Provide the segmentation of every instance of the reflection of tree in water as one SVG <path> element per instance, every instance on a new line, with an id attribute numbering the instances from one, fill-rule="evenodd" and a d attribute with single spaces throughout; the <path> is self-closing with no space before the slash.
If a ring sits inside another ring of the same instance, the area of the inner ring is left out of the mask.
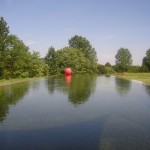
<path id="1" fill-rule="evenodd" d="M 92 93 L 93 92 L 96 85 L 96 76 L 92 75 L 74 75 L 69 82 L 68 84 L 68 82 L 64 76 L 54 77 L 52 77 L 48 78 L 46 82 L 48 90 L 49 90 L 50 94 L 53 94 L 55 90 L 59 91 L 63 93 L 68 94 L 68 97 L 69 101 L 76 105 L 79 104 L 83 103 L 88 100 L 89 97 Z"/>
<path id="2" fill-rule="evenodd" d="M 145 85 L 146 91 L 149 96 L 150 96 L 150 85 Z"/>
<path id="3" fill-rule="evenodd" d="M 46 83 L 46 85 L 50 94 L 54 94 L 55 90 L 63 92 L 66 91 L 67 93 L 67 88 L 64 78 L 64 76 L 55 76 L 47 78 Z"/>
<path id="4" fill-rule="evenodd" d="M 29 83 L 20 83 L 22 84 L 17 84 L 9 86 L 4 87 L 0 87 L 0 121 L 3 121 L 5 118 L 9 110 L 9 105 L 15 105 L 17 102 L 18 101 L 23 98 L 23 96 L 27 93 L 29 85 Z"/>
<path id="5" fill-rule="evenodd" d="M 112 76 L 108 74 L 109 75 L 105 75 L 106 78 L 110 78 Z"/>
<path id="6" fill-rule="evenodd" d="M 122 95 L 126 95 L 130 90 L 131 85 L 131 81 L 129 80 L 122 79 L 118 78 L 115 78 L 116 86 L 117 91 Z"/>
<path id="7" fill-rule="evenodd" d="M 94 90 L 94 89 L 96 85 L 96 76 L 88 75 L 75 75 L 77 76 L 73 76 L 70 86 L 68 93 L 68 95 L 69 101 L 76 105 L 79 104 L 86 102 Z"/>
<path id="8" fill-rule="evenodd" d="M 53 77 L 49 78 L 46 80 L 46 85 L 50 94 L 53 94 L 55 90 L 55 78 L 51 78 Z"/>

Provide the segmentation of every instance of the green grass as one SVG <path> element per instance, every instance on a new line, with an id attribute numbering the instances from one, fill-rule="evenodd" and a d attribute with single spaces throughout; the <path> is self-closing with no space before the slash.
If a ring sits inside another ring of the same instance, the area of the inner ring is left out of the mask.
<path id="1" fill-rule="evenodd" d="M 0 80 L 0 86 L 4 86 L 14 84 L 20 83 L 28 81 L 35 79 L 38 79 L 36 78 L 20 78 L 18 79 L 10 79 L 8 80 L 4 79 Z"/>
<path id="2" fill-rule="evenodd" d="M 131 79 L 135 80 L 142 81 L 142 82 L 150 85 L 150 73 L 125 73 L 123 74 L 115 74 L 116 77 L 118 77 L 126 79 Z"/>

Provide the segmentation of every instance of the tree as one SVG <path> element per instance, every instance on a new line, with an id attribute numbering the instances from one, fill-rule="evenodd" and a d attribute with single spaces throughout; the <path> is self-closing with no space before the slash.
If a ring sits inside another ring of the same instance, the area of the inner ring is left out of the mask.
<path id="1" fill-rule="evenodd" d="M 143 59 L 142 66 L 146 66 L 149 70 L 150 72 L 150 50 L 149 48 L 146 52 L 146 55 Z"/>
<path id="2" fill-rule="evenodd" d="M 57 62 L 58 60 L 60 72 L 64 72 L 62 71 L 67 67 L 71 67 L 73 71 L 73 73 L 81 73 L 90 72 L 90 63 L 89 61 L 82 52 L 75 48 L 69 47 L 65 47 L 65 48 L 58 50 L 57 53 L 58 57 Z"/>
<path id="3" fill-rule="evenodd" d="M 8 41 L 9 31 L 9 27 L 8 27 L 6 22 L 5 21 L 3 17 L 0 17 L 0 77 L 4 76 L 3 75 L 4 70 L 5 66 L 6 51 L 7 50 L 9 45 Z"/>
<path id="4" fill-rule="evenodd" d="M 93 70 L 95 73 L 97 66 L 97 55 L 95 50 L 90 43 L 86 38 L 81 36 L 76 35 L 70 39 L 69 42 L 69 46 L 77 49 L 84 53 L 85 57 L 88 59 L 89 59 L 91 66 L 90 66 Z"/>
<path id="5" fill-rule="evenodd" d="M 116 61 L 116 71 L 122 72 L 126 72 L 128 70 L 132 63 L 132 56 L 129 50 L 128 49 L 120 48 L 117 53 L 115 57 L 116 59 L 115 63 Z"/>
<path id="6" fill-rule="evenodd" d="M 9 27 L 8 27 L 6 22 L 5 21 L 3 17 L 0 17 L 0 52 L 5 51 L 7 49 L 8 45 L 8 41 L 7 41 L 9 33 Z"/>
<path id="7" fill-rule="evenodd" d="M 108 61 L 105 65 L 105 67 L 111 67 L 111 65 Z"/>
<path id="8" fill-rule="evenodd" d="M 106 74 L 106 70 L 104 65 L 102 65 L 98 64 L 97 69 L 99 74 Z"/>
<path id="9" fill-rule="evenodd" d="M 7 50 L 7 54 L 5 62 L 6 63 L 4 71 L 4 78 L 12 78 L 25 77 L 29 77 L 29 66 L 31 59 L 31 55 L 29 51 L 29 48 L 15 35 L 9 35 L 8 39 L 9 45 L 9 49 Z"/>
<path id="10" fill-rule="evenodd" d="M 47 74 L 46 72 L 47 66 L 42 60 L 41 58 L 40 60 L 40 56 L 39 52 L 32 51 L 34 52 L 31 54 L 30 68 L 29 71 L 29 77 L 36 77 L 43 76 Z"/>
<path id="11" fill-rule="evenodd" d="M 0 17 L 0 78 L 4 78 L 8 79 L 11 78 L 30 77 L 37 76 L 41 76 L 46 74 L 46 70 L 47 66 L 41 59 L 38 52 L 32 52 L 34 53 L 29 52 L 29 48 L 24 44 L 22 40 L 21 40 L 15 35 L 9 34 L 9 28 L 3 17 Z"/>
<path id="12" fill-rule="evenodd" d="M 48 70 L 49 74 L 57 74 L 57 67 L 58 69 L 57 62 L 57 55 L 56 57 L 57 53 L 58 52 L 56 52 L 54 47 L 51 46 L 48 50 L 48 53 L 46 54 L 45 61 L 48 66 Z"/>

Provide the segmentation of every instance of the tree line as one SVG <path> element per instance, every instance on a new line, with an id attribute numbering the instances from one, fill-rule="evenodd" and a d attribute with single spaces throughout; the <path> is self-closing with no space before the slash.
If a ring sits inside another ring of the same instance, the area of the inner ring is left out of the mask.
<path id="1" fill-rule="evenodd" d="M 146 56 L 145 56 L 142 61 L 142 65 L 140 66 L 136 66 L 132 65 L 132 55 L 128 49 L 124 48 L 120 48 L 117 52 L 117 54 L 115 56 L 115 65 L 111 65 L 108 61 L 105 65 L 102 65 L 98 64 L 98 69 L 99 73 L 105 74 L 109 73 L 108 74 L 116 72 L 121 72 L 121 73 L 125 72 L 136 73 L 145 72 L 149 72 L 150 70 L 150 50 L 149 48 L 146 52 Z"/>
<path id="2" fill-rule="evenodd" d="M 42 76 L 46 74 L 46 68 L 47 66 L 40 58 L 39 52 L 35 52 L 35 51 L 31 53 L 29 50 L 29 49 L 16 35 L 10 34 L 9 29 L 9 28 L 3 17 L 0 17 L 0 76 L 1 80 L 3 78 L 9 79 L 10 78 L 24 78 L 29 77 Z"/>
<path id="3" fill-rule="evenodd" d="M 31 52 L 29 51 L 29 47 L 24 44 L 22 40 L 19 39 L 16 35 L 10 34 L 9 28 L 6 22 L 3 17 L 0 17 L 0 79 L 7 78 L 5 79 L 14 78 L 19 78 L 34 77 L 50 75 L 60 74 L 64 73 L 64 69 L 67 67 L 71 67 L 74 73 L 103 73 L 126 72 L 146 72 L 150 71 L 150 49 L 146 51 L 146 55 L 143 59 L 142 66 L 132 66 L 132 56 L 129 50 L 124 48 L 120 48 L 117 52 L 115 58 L 117 63 L 113 66 L 108 62 L 104 65 L 98 64 L 98 61 L 96 51 L 88 40 L 84 37 L 76 35 L 72 37 L 68 40 L 68 46 L 61 49 L 55 49 L 52 45 L 48 50 L 47 55 L 43 58 L 41 58 L 39 52 L 35 51 Z"/>

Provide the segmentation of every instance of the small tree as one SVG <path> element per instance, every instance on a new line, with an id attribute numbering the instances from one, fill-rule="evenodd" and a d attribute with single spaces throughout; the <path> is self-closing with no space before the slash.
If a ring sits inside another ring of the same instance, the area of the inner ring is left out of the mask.
<path id="1" fill-rule="evenodd" d="M 48 53 L 46 54 L 45 61 L 48 66 L 49 70 L 48 68 L 49 72 L 48 70 L 49 74 L 56 74 L 57 72 L 58 67 L 57 64 L 57 52 L 56 52 L 54 47 L 51 46 L 48 50 Z"/>
<path id="2" fill-rule="evenodd" d="M 111 65 L 108 61 L 105 65 L 105 67 L 111 67 Z"/>
<path id="3" fill-rule="evenodd" d="M 128 71 L 128 70 L 132 63 L 132 56 L 129 50 L 128 49 L 120 48 L 117 53 L 115 57 L 116 59 L 115 63 L 116 61 L 116 71 L 120 72 L 124 72 Z"/>
<path id="4" fill-rule="evenodd" d="M 142 66 L 146 66 L 149 70 L 150 72 L 150 50 L 149 48 L 146 52 L 146 55 L 143 59 Z"/>
<path id="5" fill-rule="evenodd" d="M 93 48 L 89 41 L 84 37 L 76 35 L 70 39 L 69 42 L 69 46 L 75 48 L 83 53 L 88 60 L 89 61 L 89 65 L 88 69 L 89 67 L 89 72 L 97 72 L 97 55 L 95 49 L 96 48 Z"/>
<path id="6" fill-rule="evenodd" d="M 89 59 L 94 62 L 97 62 L 97 55 L 95 50 L 90 43 L 86 38 L 81 36 L 76 35 L 70 39 L 69 42 L 69 46 L 77 49 L 82 51 L 88 59 Z"/>
<path id="7" fill-rule="evenodd" d="M 8 41 L 9 31 L 9 27 L 8 27 L 6 22 L 5 21 L 3 17 L 0 17 L 0 77 L 2 77 L 4 72 L 5 64 L 5 60 L 7 55 L 6 52 L 7 54 L 6 50 L 7 50 L 9 45 Z"/>

